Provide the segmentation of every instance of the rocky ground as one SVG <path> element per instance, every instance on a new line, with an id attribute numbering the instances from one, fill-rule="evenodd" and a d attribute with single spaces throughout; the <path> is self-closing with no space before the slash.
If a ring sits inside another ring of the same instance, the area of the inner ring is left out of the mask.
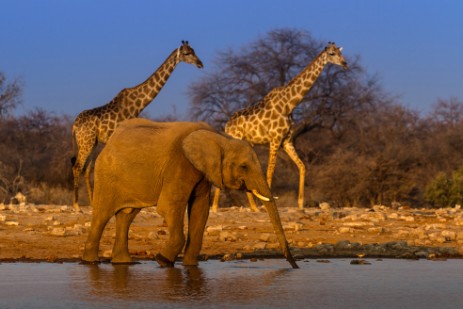
<path id="1" fill-rule="evenodd" d="M 337 257 L 426 258 L 430 259 L 461 258 L 463 254 L 463 212 L 458 208 L 432 209 L 411 209 L 404 207 L 396 210 L 383 206 L 376 206 L 370 209 L 351 208 L 333 209 L 323 204 L 321 208 L 308 208 L 301 210 L 291 207 L 283 207 L 279 208 L 286 235 L 293 253 L 297 258 L 310 257 L 330 258 Z M 50 205 L 0 205 L 0 261 L 28 261 L 32 260 L 56 262 L 80 259 L 91 221 L 91 207 L 83 207 L 83 213 L 75 213 L 71 207 Z M 219 209 L 219 212 L 210 214 L 205 234 L 202 253 L 205 258 L 220 258 L 225 259 L 281 256 L 278 243 L 267 215 L 263 208 L 258 212 L 251 212 L 249 208 L 232 207 Z M 129 249 L 135 259 L 152 259 L 167 239 L 167 230 L 155 208 L 146 208 L 139 214 L 132 225 L 129 236 Z M 100 256 L 110 258 L 115 231 L 114 218 L 108 225 L 102 238 Z"/>

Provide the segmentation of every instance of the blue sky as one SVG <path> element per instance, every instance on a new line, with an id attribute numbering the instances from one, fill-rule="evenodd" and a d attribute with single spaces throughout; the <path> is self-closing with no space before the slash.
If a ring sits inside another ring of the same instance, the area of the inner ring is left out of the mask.
<path id="1" fill-rule="evenodd" d="M 231 1 L 211 0 L 130 0 L 83 0 L 75 1 L 53 0 L 0 0 L 0 69 L 9 79 L 21 78 L 24 83 L 23 105 L 17 111 L 23 113 L 38 107 L 59 114 L 63 113 L 75 116 L 82 110 L 106 104 L 123 88 L 134 86 L 147 78 L 183 40 L 188 40 L 206 66 L 201 70 L 183 63 L 178 66 L 156 100 L 147 109 L 150 116 L 159 117 L 176 112 L 176 116 L 185 116 L 189 102 L 185 92 L 190 84 L 214 68 L 217 52 L 232 48 L 236 50 L 275 29 L 285 27 L 308 30 L 316 39 L 336 42 L 347 56 L 361 55 L 361 62 L 369 74 L 378 74 L 385 90 L 398 98 L 401 104 L 424 113 L 428 112 L 438 98 L 448 99 L 453 96 L 463 101 L 463 1 L 457 0 L 280 0 L 235 0 Z"/>

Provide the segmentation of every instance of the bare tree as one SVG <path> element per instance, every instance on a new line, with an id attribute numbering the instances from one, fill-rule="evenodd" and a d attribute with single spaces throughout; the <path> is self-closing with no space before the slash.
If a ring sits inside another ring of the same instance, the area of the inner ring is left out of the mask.
<path id="1" fill-rule="evenodd" d="M 17 80 L 7 83 L 5 74 L 0 71 L 0 118 L 4 118 L 10 114 L 21 102 L 20 97 L 21 99 L 22 88 L 21 83 Z"/>

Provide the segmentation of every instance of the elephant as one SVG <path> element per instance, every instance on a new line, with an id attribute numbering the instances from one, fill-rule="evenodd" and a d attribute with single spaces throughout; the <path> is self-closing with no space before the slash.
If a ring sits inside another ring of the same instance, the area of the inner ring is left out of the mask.
<path id="1" fill-rule="evenodd" d="M 298 267 L 289 249 L 275 201 L 265 180 L 255 152 L 247 142 L 235 139 L 218 132 L 205 123 L 199 122 L 156 122 L 140 118 L 127 120 L 120 124 L 99 155 L 95 163 L 94 174 L 94 195 L 92 203 L 92 222 L 82 258 L 83 263 L 98 263 L 99 242 L 107 222 L 115 215 L 116 221 L 116 232 L 112 254 L 112 263 L 132 263 L 128 250 L 128 233 L 130 225 L 142 208 L 146 207 L 157 206 L 157 212 L 163 217 L 168 229 L 168 241 L 156 256 L 156 261 L 163 267 L 173 267 L 178 256 L 184 247 L 183 266 L 197 266 L 205 228 L 209 213 L 212 183 L 215 187 L 250 191 L 262 201 L 267 211 L 284 255 L 294 269 Z M 188 215 L 188 231 L 185 239 L 183 226 L 186 210 Z"/>

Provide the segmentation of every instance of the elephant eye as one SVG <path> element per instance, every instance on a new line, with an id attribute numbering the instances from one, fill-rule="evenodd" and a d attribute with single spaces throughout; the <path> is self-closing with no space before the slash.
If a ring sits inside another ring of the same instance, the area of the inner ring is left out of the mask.
<path id="1" fill-rule="evenodd" d="M 244 163 L 239 166 L 239 167 L 242 171 L 246 172 L 248 169 L 248 165 Z"/>

